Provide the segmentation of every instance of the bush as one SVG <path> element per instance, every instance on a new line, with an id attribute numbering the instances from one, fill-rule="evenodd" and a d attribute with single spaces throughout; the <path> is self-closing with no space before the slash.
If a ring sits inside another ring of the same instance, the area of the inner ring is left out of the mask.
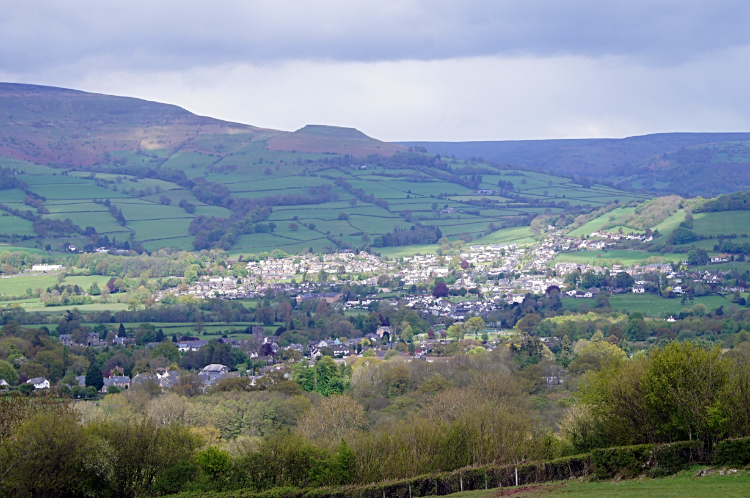
<path id="1" fill-rule="evenodd" d="M 646 473 L 649 477 L 656 477 L 675 473 L 699 461 L 702 454 L 703 445 L 702 441 L 686 441 L 682 442 L 653 445 L 648 444 L 631 446 L 597 449 L 592 451 L 591 456 L 597 478 L 606 479 L 616 477 L 632 478 Z"/>
<path id="2" fill-rule="evenodd" d="M 716 445 L 716 451 L 713 460 L 714 465 L 731 465 L 742 466 L 750 464 L 750 437 L 746 438 L 742 438 L 726 440 L 721 442 Z"/>

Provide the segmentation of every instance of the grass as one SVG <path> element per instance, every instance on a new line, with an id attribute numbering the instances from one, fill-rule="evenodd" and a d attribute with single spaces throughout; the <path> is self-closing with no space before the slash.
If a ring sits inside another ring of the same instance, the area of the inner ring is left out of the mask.
<path id="1" fill-rule="evenodd" d="M 635 208 L 618 208 L 603 215 L 589 221 L 584 225 L 569 233 L 569 235 L 574 237 L 587 236 L 596 231 L 606 224 L 612 222 L 617 223 L 617 226 L 623 226 L 624 233 L 626 229 L 624 226 L 627 216 L 634 214 Z M 618 229 L 609 229 L 615 231 Z M 610 218 L 614 218 L 614 220 L 610 220 Z"/>
<path id="2" fill-rule="evenodd" d="M 600 251 L 582 251 L 566 253 L 562 253 L 555 259 L 554 263 L 563 262 L 568 262 L 582 264 L 588 264 L 596 266 L 601 266 L 606 262 L 614 261 L 617 264 L 629 265 L 640 264 L 649 261 L 664 263 L 681 261 L 686 258 L 686 254 L 672 253 L 668 253 L 662 254 L 631 250 L 613 250 L 607 251 L 604 250 Z"/>
<path id="3" fill-rule="evenodd" d="M 447 495 L 452 498 L 498 498 L 504 496 L 522 498 L 534 498 L 539 497 L 552 498 L 556 497 L 575 498 L 630 498 L 653 497 L 706 498 L 719 496 L 730 497 L 748 497 L 750 486 L 750 474 L 746 471 L 740 471 L 736 474 L 722 476 L 714 473 L 699 479 L 693 477 L 697 470 L 694 469 L 680 472 L 674 476 L 655 479 L 647 478 L 626 480 L 589 481 L 580 479 L 552 483 L 485 490 L 469 491 Z"/>
<path id="4" fill-rule="evenodd" d="M 478 198 L 473 189 L 442 180 L 429 169 L 389 169 L 369 164 L 367 170 L 329 168 L 322 170 L 309 166 L 310 162 L 329 158 L 331 154 L 290 152 L 268 149 L 268 142 L 272 137 L 266 132 L 201 135 L 191 141 L 190 150 L 175 152 L 170 148 L 146 148 L 139 154 L 132 151 L 112 151 L 112 157 L 131 165 L 150 166 L 160 158 L 165 160 L 162 167 L 180 169 L 190 178 L 200 177 L 226 185 L 235 198 L 252 198 L 289 194 L 308 194 L 310 189 L 327 183 L 339 199 L 321 204 L 274 206 L 269 220 L 280 226 L 275 236 L 242 236 L 230 251 L 264 251 L 279 248 L 293 252 L 332 245 L 323 237 L 327 232 L 355 246 L 362 245 L 360 232 L 366 233 L 372 241 L 376 236 L 395 230 L 413 228 L 416 222 L 440 227 L 446 236 L 454 238 L 465 232 L 487 243 L 532 241 L 527 229 L 522 236 L 509 238 L 499 232 L 481 238 L 490 223 L 499 225 L 508 219 L 546 211 L 545 207 L 506 206 L 509 199 L 496 195 L 496 206 L 478 208 L 468 202 Z M 190 220 L 199 215 L 229 217 L 232 212 L 221 207 L 207 205 L 197 200 L 191 191 L 174 183 L 103 172 L 95 174 L 99 180 L 110 181 L 120 176 L 118 183 L 99 187 L 86 171 L 67 174 L 47 166 L 21 165 L 29 173 L 23 176 L 32 191 L 45 197 L 50 219 L 68 219 L 83 228 L 91 225 L 100 233 L 114 233 L 136 231 L 135 239 L 144 243 L 148 251 L 173 246 L 191 250 L 192 240 L 187 231 Z M 483 177 L 479 187 L 493 188 L 500 179 L 514 181 L 522 195 L 541 200 L 565 199 L 572 204 L 599 204 L 616 197 L 625 202 L 634 195 L 598 185 L 586 190 L 567 179 L 539 173 L 503 170 Z M 389 210 L 358 199 L 354 207 L 348 203 L 355 198 L 324 175 L 346 178 L 351 185 L 388 202 Z M 34 235 L 30 222 L 0 219 L 0 234 Z M 119 226 L 103 206 L 93 203 L 92 199 L 109 199 L 121 210 L 127 222 L 126 227 Z M 23 209 L 24 192 L 17 190 L 0 191 L 0 202 Z M 432 204 L 451 207 L 463 213 L 433 220 Z M 287 229 L 291 221 L 316 224 L 317 232 L 304 234 Z M 190 215 L 176 205 L 184 199 L 196 205 L 195 213 Z M 454 163 L 455 174 L 464 177 L 473 173 L 461 171 L 469 166 L 465 163 Z M 414 222 L 406 222 L 402 214 L 406 209 L 412 212 Z M 350 214 L 349 222 L 337 219 L 341 211 Z M 163 195 L 171 199 L 171 205 L 163 205 L 158 201 Z M 137 196 L 133 191 L 142 191 L 152 189 L 150 194 Z M 480 210 L 482 215 L 466 215 L 467 210 Z M 456 197 L 452 199 L 436 199 L 441 193 Z M 471 167 L 494 168 L 485 163 Z M 16 160 L 1 158 L 11 164 Z"/>
<path id="5" fill-rule="evenodd" d="M 699 213 L 694 215 L 693 230 L 696 234 L 709 236 L 750 233 L 750 211 L 727 211 L 723 212 Z"/>
<path id="6" fill-rule="evenodd" d="M 0 294 L 5 295 L 24 295 L 27 289 L 34 290 L 38 288 L 46 289 L 56 284 L 58 275 L 52 274 L 42 274 L 40 275 L 24 275 L 8 278 L 4 277 L 0 279 Z M 97 276 L 68 276 L 61 285 L 77 285 L 87 290 L 96 281 L 100 287 L 104 286 L 111 277 L 107 276 Z"/>
<path id="7" fill-rule="evenodd" d="M 6 212 L 2 212 L 0 219 L 0 232 L 5 234 L 22 235 L 35 235 L 32 222 L 23 218 L 11 215 Z"/>
<path id="8" fill-rule="evenodd" d="M 652 317 L 661 317 L 665 315 L 677 315 L 682 309 L 691 307 L 695 304 L 700 303 L 704 304 L 710 310 L 723 306 L 727 307 L 732 305 L 731 301 L 721 296 L 710 296 L 696 297 L 691 304 L 682 305 L 679 297 L 671 299 L 649 294 L 620 294 L 609 297 L 610 306 L 614 309 L 620 311 L 624 309 L 630 312 L 641 312 L 645 315 Z M 575 301 L 574 304 L 579 305 L 584 301 L 593 304 L 593 301 L 587 300 L 580 300 L 567 299 L 563 301 Z"/>
<path id="9" fill-rule="evenodd" d="M 41 249 L 37 249 L 28 247 L 7 245 L 5 244 L 0 244 L 0 253 L 8 251 L 9 252 L 23 252 L 35 254 L 45 255 L 45 256 L 50 254 L 48 252 Z"/>

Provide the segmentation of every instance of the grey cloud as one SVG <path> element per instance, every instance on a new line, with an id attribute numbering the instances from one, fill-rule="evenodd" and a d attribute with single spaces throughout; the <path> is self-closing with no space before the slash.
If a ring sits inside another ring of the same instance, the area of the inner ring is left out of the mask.
<path id="1" fill-rule="evenodd" d="M 750 45 L 750 3 L 739 1 L 672 1 L 532 0 L 508 2 L 494 0 L 326 1 L 228 1 L 222 2 L 153 0 L 60 2 L 56 0 L 41 0 L 33 2 L 3 1 L 0 22 L 0 60 L 5 73 L 30 74 L 40 70 L 70 66 L 106 69 L 182 70 L 193 67 L 232 63 L 266 64 L 274 61 L 301 59 L 366 62 L 406 60 L 430 60 L 482 56 L 541 57 L 568 55 L 596 58 L 610 56 L 628 57 L 649 65 L 668 65 L 689 61 L 706 53 Z"/>

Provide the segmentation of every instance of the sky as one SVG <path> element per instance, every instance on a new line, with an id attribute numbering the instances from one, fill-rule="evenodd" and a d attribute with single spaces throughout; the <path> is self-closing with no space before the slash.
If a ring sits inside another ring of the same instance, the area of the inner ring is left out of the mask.
<path id="1" fill-rule="evenodd" d="M 0 0 L 0 81 L 48 85 L 101 93 L 128 96 L 178 105 L 198 114 L 274 129 L 295 130 L 309 123 L 352 127 L 385 141 L 427 140 L 448 141 L 616 137 L 675 131 L 750 132 L 750 1 L 573 0 L 433 0 L 203 1 L 181 0 L 81 0 L 73 2 Z"/>

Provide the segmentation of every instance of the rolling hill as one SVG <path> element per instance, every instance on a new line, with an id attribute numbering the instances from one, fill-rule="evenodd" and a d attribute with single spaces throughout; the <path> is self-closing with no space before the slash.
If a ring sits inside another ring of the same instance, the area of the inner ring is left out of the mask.
<path id="1" fill-rule="evenodd" d="M 740 150 L 747 145 L 742 142 L 750 140 L 750 133 L 666 133 L 615 139 L 525 140 L 517 141 L 443 142 L 398 142 L 409 147 L 417 146 L 426 148 L 428 152 L 468 159 L 473 157 L 502 163 L 520 165 L 534 170 L 563 175 L 582 175 L 655 191 L 679 193 L 683 195 L 712 195 L 750 188 L 750 178 L 740 175 L 741 183 L 737 184 L 737 165 L 750 155 Z M 686 176 L 680 172 L 688 164 L 692 173 Z M 704 183 L 707 175 L 713 178 L 709 184 Z M 716 169 L 716 162 L 722 163 L 721 169 Z M 724 161 L 728 154 L 733 160 Z M 715 154 L 706 154 L 711 149 Z"/>
<path id="2" fill-rule="evenodd" d="M 163 248 L 200 249 L 220 248 L 243 254 L 280 249 L 290 253 L 328 248 L 381 247 L 432 244 L 441 236 L 498 242 L 528 238 L 513 227 L 528 226 L 533 217 L 542 212 L 574 214 L 615 201 L 626 203 L 647 199 L 648 195 L 622 191 L 603 184 L 592 183 L 481 161 L 441 158 L 377 140 L 355 129 L 310 124 L 292 133 L 197 116 L 179 107 L 136 99 L 30 85 L 0 84 L 0 242 L 31 247 L 65 250 L 69 246 L 105 245 L 151 250 Z"/>

